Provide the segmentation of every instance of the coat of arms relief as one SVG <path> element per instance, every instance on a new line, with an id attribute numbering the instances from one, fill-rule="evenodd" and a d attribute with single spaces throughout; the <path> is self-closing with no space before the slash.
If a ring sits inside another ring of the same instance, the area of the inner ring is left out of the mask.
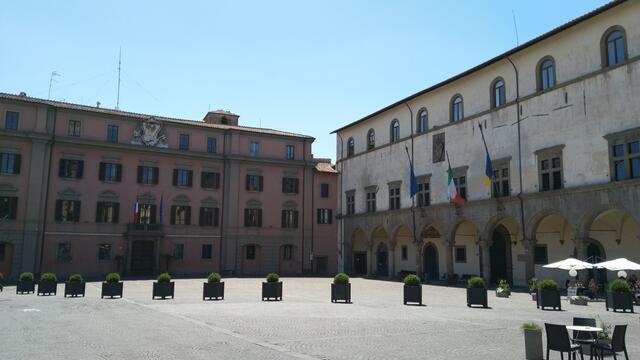
<path id="1" fill-rule="evenodd" d="M 167 139 L 162 124 L 154 118 L 150 117 L 142 122 L 139 128 L 134 129 L 131 144 L 138 145 L 142 145 L 151 147 L 168 148 Z"/>

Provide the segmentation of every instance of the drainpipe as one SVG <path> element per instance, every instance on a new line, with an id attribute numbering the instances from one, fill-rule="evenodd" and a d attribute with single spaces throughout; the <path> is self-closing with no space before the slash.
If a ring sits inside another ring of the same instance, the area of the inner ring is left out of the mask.
<path id="1" fill-rule="evenodd" d="M 227 157 L 226 144 L 226 129 L 222 139 L 223 139 L 222 144 L 223 170 L 223 175 L 221 183 L 222 190 L 222 194 L 221 203 L 219 214 L 220 214 L 219 223 L 219 271 L 223 274 L 223 249 L 224 233 L 225 205 L 226 193 L 228 189 L 224 180 L 227 175 L 227 167 L 226 165 L 228 161 Z M 235 269 L 238 266 L 234 266 Z"/>
<path id="2" fill-rule="evenodd" d="M 339 192 L 340 200 L 340 221 L 339 234 L 340 239 L 338 251 L 339 258 L 338 259 L 338 272 L 345 272 L 344 263 L 344 218 L 343 189 L 343 152 L 343 138 L 338 131 L 336 134 L 340 140 L 340 168 L 339 172 L 340 186 Z M 336 166 L 338 162 L 336 158 Z"/>
<path id="3" fill-rule="evenodd" d="M 46 115 L 46 121 L 48 121 L 49 113 L 50 109 L 53 113 L 52 136 L 49 151 L 49 157 L 47 170 L 46 177 L 47 180 L 45 193 L 44 206 L 42 234 L 40 247 L 38 272 L 42 272 L 43 261 L 43 257 L 46 227 L 47 221 L 47 215 L 49 195 L 51 178 L 52 156 L 53 148 L 55 143 L 56 137 L 56 133 L 57 111 L 55 107 L 48 107 Z"/>

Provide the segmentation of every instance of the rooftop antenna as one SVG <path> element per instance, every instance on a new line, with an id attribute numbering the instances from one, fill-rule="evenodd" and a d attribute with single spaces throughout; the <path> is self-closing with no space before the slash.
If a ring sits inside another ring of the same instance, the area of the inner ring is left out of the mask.
<path id="1" fill-rule="evenodd" d="M 512 16 L 515 30 L 516 40 L 516 46 L 519 46 L 519 42 L 518 31 L 517 26 L 515 13 L 513 9 L 512 10 Z"/>
<path id="2" fill-rule="evenodd" d="M 62 76 L 56 71 L 52 71 L 50 77 L 50 82 L 49 87 L 47 100 L 50 100 L 50 96 L 53 82 L 55 81 L 58 82 L 53 78 L 56 76 Z"/>
<path id="3" fill-rule="evenodd" d="M 118 110 L 119 110 L 119 100 L 120 94 L 121 74 L 121 46 L 119 52 L 118 71 L 118 77 L 117 96 L 117 100 L 115 109 Z"/>

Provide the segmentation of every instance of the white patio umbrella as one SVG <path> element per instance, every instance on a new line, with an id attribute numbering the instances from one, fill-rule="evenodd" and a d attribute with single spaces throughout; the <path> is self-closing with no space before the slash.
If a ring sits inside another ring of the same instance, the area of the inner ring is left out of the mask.
<path id="1" fill-rule="evenodd" d="M 632 270 L 640 270 L 640 265 L 625 258 L 620 258 L 612 260 L 594 264 L 595 268 L 603 268 L 611 271 Z"/>
<path id="2" fill-rule="evenodd" d="M 564 270 L 578 270 L 589 269 L 593 268 L 593 264 L 586 262 L 573 258 L 567 258 L 567 259 L 549 264 L 542 266 L 545 268 L 552 268 Z"/>

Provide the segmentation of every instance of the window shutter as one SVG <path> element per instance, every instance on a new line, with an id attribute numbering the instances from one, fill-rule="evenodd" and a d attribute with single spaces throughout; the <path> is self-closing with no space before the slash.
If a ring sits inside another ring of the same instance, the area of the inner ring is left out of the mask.
<path id="1" fill-rule="evenodd" d="M 143 168 L 142 166 L 138 166 L 137 169 L 137 183 L 141 184 L 143 180 Z"/>
<path id="2" fill-rule="evenodd" d="M 113 203 L 113 223 L 119 223 L 119 203 Z"/>
<path id="3" fill-rule="evenodd" d="M 99 165 L 99 179 L 100 181 L 104 181 L 105 179 L 105 164 L 104 162 L 100 162 Z"/>
<path id="4" fill-rule="evenodd" d="M 14 157 L 14 167 L 13 172 L 14 174 L 18 174 L 20 173 L 21 163 L 21 155 L 19 154 L 15 154 Z"/>
<path id="5" fill-rule="evenodd" d="M 199 226 L 204 226 L 204 208 L 202 207 L 200 207 L 199 212 Z"/>
<path id="6" fill-rule="evenodd" d="M 299 211 L 295 210 L 293 212 L 293 226 L 294 228 L 298 228 L 298 212 Z"/>
<path id="7" fill-rule="evenodd" d="M 322 211 L 321 209 L 317 209 L 317 223 L 320 224 L 321 224 L 321 215 Z"/>
<path id="8" fill-rule="evenodd" d="M 258 223 L 258 227 L 261 227 L 262 225 L 262 209 L 258 209 L 257 212 Z"/>
<path id="9" fill-rule="evenodd" d="M 62 200 L 56 200 L 55 211 L 55 221 L 61 221 L 62 213 Z"/>
<path id="10" fill-rule="evenodd" d="M 156 224 L 156 214 L 157 206 L 155 205 L 151 205 L 150 210 L 151 210 L 150 219 L 150 223 L 152 224 Z"/>
<path id="11" fill-rule="evenodd" d="M 206 174 L 205 172 L 201 172 L 201 188 L 207 188 L 206 183 Z"/>
<path id="12" fill-rule="evenodd" d="M 173 185 L 175 186 L 177 185 L 178 169 L 174 169 L 173 172 Z"/>
<path id="13" fill-rule="evenodd" d="M 296 195 L 299 191 L 299 179 L 295 178 L 297 179 L 294 179 L 294 193 L 296 193 Z"/>
<path id="14" fill-rule="evenodd" d="M 287 178 L 282 178 L 282 193 L 287 193 L 286 184 L 287 182 Z"/>
<path id="15" fill-rule="evenodd" d="M 103 202 L 98 201 L 97 203 L 96 212 L 95 222 L 98 223 L 102 222 L 101 221 L 101 216 L 100 218 L 101 210 Z"/>
<path id="16" fill-rule="evenodd" d="M 259 191 L 263 191 L 263 176 L 259 176 Z"/>
<path id="17" fill-rule="evenodd" d="M 249 209 L 245 208 L 244 211 L 244 225 L 245 227 L 249 226 Z"/>
<path id="18" fill-rule="evenodd" d="M 286 226 L 286 210 L 282 210 L 281 213 L 281 228 L 285 228 Z"/>
<path id="19" fill-rule="evenodd" d="M 157 167 L 153 167 L 153 184 L 156 184 L 156 186 L 159 182 L 159 168 Z"/>
<path id="20" fill-rule="evenodd" d="M 219 208 L 214 208 L 213 211 L 213 225 L 217 227 L 218 225 L 219 227 Z"/>
<path id="21" fill-rule="evenodd" d="M 10 200 L 10 211 L 9 218 L 12 219 L 16 219 L 17 217 L 17 211 L 18 201 L 17 203 L 18 198 L 16 197 L 11 197 Z"/>
<path id="22" fill-rule="evenodd" d="M 59 177 L 64 177 L 65 173 L 65 169 L 66 161 L 65 159 L 60 159 L 59 164 Z"/>
<path id="23" fill-rule="evenodd" d="M 220 173 L 214 173 L 214 187 L 215 189 L 219 189 L 220 185 Z"/>
<path id="24" fill-rule="evenodd" d="M 187 185 L 191 187 L 192 185 L 193 175 L 193 171 L 191 170 L 188 171 L 188 177 L 187 175 L 188 180 L 188 184 Z"/>
<path id="25" fill-rule="evenodd" d="M 333 218 L 332 213 L 332 209 L 328 209 L 328 224 L 332 224 L 332 220 Z"/>
<path id="26" fill-rule="evenodd" d="M 186 209 L 186 219 L 185 223 L 186 225 L 190 225 L 191 223 L 191 206 L 187 206 Z"/>
<path id="27" fill-rule="evenodd" d="M 77 178 L 80 179 L 83 177 L 83 173 L 84 161 L 79 161 L 78 164 L 78 169 Z"/>
<path id="28" fill-rule="evenodd" d="M 79 222 L 80 214 L 80 208 L 81 202 L 79 201 L 74 201 L 74 206 L 73 221 L 75 222 Z"/>
<path id="29" fill-rule="evenodd" d="M 122 179 L 122 165 L 120 164 L 116 164 L 116 181 L 120 182 Z"/>
<path id="30" fill-rule="evenodd" d="M 174 205 L 171 206 L 170 217 L 170 224 L 175 224 L 175 222 L 176 206 Z"/>
<path id="31" fill-rule="evenodd" d="M 250 190 L 250 175 L 246 175 L 246 190 Z"/>

